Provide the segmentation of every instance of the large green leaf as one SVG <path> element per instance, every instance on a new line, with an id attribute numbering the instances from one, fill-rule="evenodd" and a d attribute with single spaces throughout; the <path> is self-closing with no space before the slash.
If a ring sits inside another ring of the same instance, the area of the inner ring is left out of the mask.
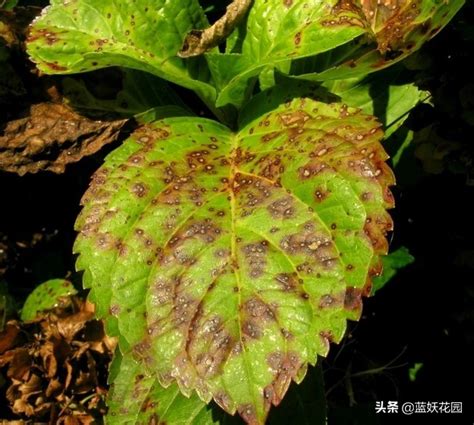
<path id="1" fill-rule="evenodd" d="M 378 255 L 387 252 L 386 231 L 391 229 L 391 220 L 385 209 L 394 204 L 388 188 L 393 182 L 392 173 L 385 163 L 386 155 L 379 142 L 383 134 L 376 119 L 341 104 L 325 104 L 308 99 L 296 99 L 258 117 L 235 133 L 218 123 L 200 118 L 169 118 L 141 127 L 122 146 L 108 156 L 83 199 L 84 208 L 76 224 L 80 233 L 74 250 L 79 253 L 78 268 L 85 270 L 84 281 L 101 317 L 106 317 L 111 331 L 121 336 L 121 346 L 132 349 L 135 357 L 166 386 L 176 381 L 182 392 L 190 395 L 194 389 L 205 402 L 213 399 L 230 414 L 237 410 L 248 423 L 263 423 L 271 404 L 279 404 L 292 380 L 302 381 L 308 364 L 315 364 L 318 354 L 326 355 L 330 341 L 339 341 L 344 334 L 347 318 L 359 318 L 362 295 L 370 292 L 370 276 L 378 272 Z"/>
<path id="2" fill-rule="evenodd" d="M 53 0 L 51 5 L 44 10 L 40 18 L 36 20 L 30 31 L 28 46 L 28 52 L 39 68 L 43 72 L 65 74 L 83 72 L 111 66 L 122 66 L 150 72 L 160 77 L 196 91 L 205 101 L 213 106 L 216 95 L 215 90 L 208 82 L 208 73 L 204 57 L 185 61 L 177 57 L 176 53 L 180 48 L 185 35 L 193 28 L 205 27 L 207 23 L 205 16 L 197 0 L 158 0 L 152 3 L 146 0 L 127 1 L 123 0 L 71 0 L 65 1 Z"/>

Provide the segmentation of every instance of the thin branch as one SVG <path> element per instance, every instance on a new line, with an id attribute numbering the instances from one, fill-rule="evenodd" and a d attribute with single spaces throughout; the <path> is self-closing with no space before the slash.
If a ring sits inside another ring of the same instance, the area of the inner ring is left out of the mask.
<path id="1" fill-rule="evenodd" d="M 234 0 L 227 8 L 225 14 L 210 27 L 204 30 L 192 30 L 186 37 L 182 49 L 178 52 L 178 56 L 184 58 L 196 56 L 200 55 L 217 46 L 228 37 L 246 14 L 253 0 Z"/>

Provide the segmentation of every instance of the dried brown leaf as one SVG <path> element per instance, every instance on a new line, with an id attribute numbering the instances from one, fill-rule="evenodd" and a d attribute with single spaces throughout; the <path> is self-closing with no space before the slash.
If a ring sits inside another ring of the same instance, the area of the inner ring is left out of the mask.
<path id="1" fill-rule="evenodd" d="M 2 354 L 6 351 L 11 349 L 15 346 L 18 341 L 20 337 L 20 329 L 16 322 L 11 322 L 6 325 L 4 330 L 0 334 L 0 354 Z M 0 358 L 0 366 L 1 364 L 1 356 Z"/>
<path id="2" fill-rule="evenodd" d="M 63 391 L 63 385 L 60 381 L 59 378 L 55 378 L 50 380 L 45 392 L 46 397 L 50 398 L 54 397 Z"/>
<path id="3" fill-rule="evenodd" d="M 89 312 L 81 311 L 73 315 L 57 320 L 57 328 L 61 336 L 67 340 L 72 341 L 75 335 L 85 327 L 87 322 L 93 319 L 93 314 Z"/>
<path id="4" fill-rule="evenodd" d="M 182 49 L 178 52 L 178 56 L 184 58 L 198 56 L 215 47 L 227 38 L 243 18 L 246 14 L 253 0 L 234 0 L 227 8 L 225 14 L 210 27 L 204 30 L 192 30 L 186 37 Z"/>
<path id="5" fill-rule="evenodd" d="M 65 389 L 69 389 L 70 386 L 73 378 L 73 368 L 69 361 L 66 361 L 65 364 L 66 372 L 65 383 L 64 385 Z"/>
<path id="6" fill-rule="evenodd" d="M 0 356 L 0 367 L 8 365 L 9 367 L 7 374 L 9 378 L 21 380 L 26 378 L 29 374 L 31 366 L 32 359 L 27 348 L 18 348 L 8 351 Z"/>
<path id="7" fill-rule="evenodd" d="M 72 345 L 73 344 L 77 348 L 73 355 L 74 360 L 75 359 L 79 359 L 90 349 L 90 345 L 91 344 L 78 341 L 73 341 Z"/>
<path id="8" fill-rule="evenodd" d="M 15 379 L 13 380 L 13 384 L 8 388 L 6 396 L 12 405 L 13 412 L 19 414 L 24 414 L 28 416 L 33 416 L 37 410 L 42 410 L 43 408 L 42 403 L 38 403 L 33 396 L 42 393 L 42 380 L 37 374 L 31 374 L 28 380 L 22 382 Z"/>
<path id="9" fill-rule="evenodd" d="M 63 417 L 58 421 L 58 425 L 89 425 L 94 423 L 94 419 L 92 416 L 88 415 L 70 415 L 68 416 Z"/>
<path id="10" fill-rule="evenodd" d="M 63 173 L 67 164 L 79 161 L 82 157 L 93 154 L 105 145 L 116 140 L 126 120 L 100 121 L 95 121 L 80 115 L 65 105 L 45 102 L 31 106 L 28 116 L 8 123 L 0 136 L 0 170 L 12 172 L 22 175 L 29 172 L 33 173 L 43 170 L 59 173 Z"/>
<path id="11" fill-rule="evenodd" d="M 2 390 L 12 412 L 22 419 L 28 418 L 28 423 L 83 424 L 90 424 L 105 413 L 106 380 L 107 368 L 117 341 L 106 336 L 101 322 L 93 319 L 93 307 L 79 298 L 73 297 L 70 306 L 56 308 L 32 321 L 21 323 L 12 321 L 8 323 L 13 332 L 9 342 L 3 344 L 5 352 L 0 355 L 0 367 L 5 368 L 7 380 Z M 23 335 L 18 341 L 14 337 L 16 333 Z"/>
<path id="12" fill-rule="evenodd" d="M 43 366 L 46 376 L 52 378 L 56 375 L 58 366 L 58 362 L 55 355 L 54 350 L 54 342 L 48 341 L 42 345 L 39 350 L 39 354 L 43 362 Z"/>

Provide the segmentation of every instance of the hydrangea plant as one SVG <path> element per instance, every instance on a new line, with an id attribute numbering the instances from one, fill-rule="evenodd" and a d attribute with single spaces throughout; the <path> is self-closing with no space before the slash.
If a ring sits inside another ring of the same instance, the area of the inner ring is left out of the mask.
<path id="1" fill-rule="evenodd" d="M 292 381 L 300 383 L 311 366 L 344 336 L 347 319 L 357 320 L 361 315 L 362 297 L 370 295 L 373 277 L 381 273 L 381 256 L 388 253 L 387 233 L 393 226 L 388 210 L 395 205 L 389 188 L 396 183 L 381 142 L 385 134 L 392 134 L 423 95 L 413 84 L 399 81 L 396 64 L 440 31 L 461 7 L 464 0 L 275 0 L 233 1 L 212 26 L 198 0 L 102 0 L 53 0 L 29 29 L 28 52 L 41 71 L 51 74 L 76 74 L 113 66 L 127 68 L 128 96 L 139 126 L 122 145 L 107 156 L 83 198 L 83 209 L 77 220 L 77 268 L 84 272 L 84 283 L 110 335 L 119 338 L 119 348 L 110 371 L 109 424 L 204 424 L 228 422 L 230 417 L 208 403 L 212 401 L 229 414 L 237 413 L 249 424 L 264 424 L 271 406 L 281 403 Z M 183 102 L 175 92 L 176 85 L 194 92 L 208 109 L 208 119 L 193 114 L 201 109 L 197 101 Z M 84 88 L 72 81 L 82 100 L 91 98 Z M 156 96 L 142 95 L 155 89 Z"/>

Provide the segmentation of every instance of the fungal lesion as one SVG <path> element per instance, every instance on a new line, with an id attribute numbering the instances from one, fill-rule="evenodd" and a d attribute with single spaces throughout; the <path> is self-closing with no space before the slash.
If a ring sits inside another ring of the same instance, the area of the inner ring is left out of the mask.
<path id="1" fill-rule="evenodd" d="M 382 54 L 402 48 L 405 41 L 404 39 L 408 32 L 412 30 L 414 22 L 420 13 L 421 0 L 359 0 L 363 17 L 367 20 L 367 25 L 371 30 L 378 44 L 378 49 Z"/>

